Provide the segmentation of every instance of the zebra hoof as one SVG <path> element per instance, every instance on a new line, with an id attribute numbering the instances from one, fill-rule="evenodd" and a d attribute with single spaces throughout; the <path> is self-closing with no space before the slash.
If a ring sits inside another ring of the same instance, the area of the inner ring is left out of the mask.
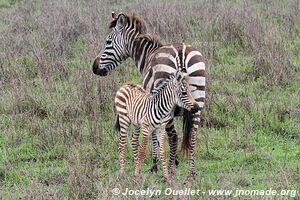
<path id="1" fill-rule="evenodd" d="M 187 183 L 191 183 L 195 181 L 196 176 L 195 172 L 191 172 L 191 174 L 190 172 L 186 179 L 184 183 L 184 185 L 189 184 Z"/>
<path id="2" fill-rule="evenodd" d="M 166 183 L 170 185 L 172 184 L 171 179 L 169 177 L 165 178 L 167 177 L 163 177 L 163 179 L 162 179 L 164 183 Z"/>
<path id="3" fill-rule="evenodd" d="M 153 173 L 157 173 L 158 170 L 157 165 L 153 165 L 150 169 L 151 172 Z"/>
<path id="4" fill-rule="evenodd" d="M 179 164 L 179 162 L 176 158 L 175 162 L 176 168 Z"/>
<path id="5" fill-rule="evenodd" d="M 142 176 L 141 175 L 140 170 L 136 170 L 134 174 L 134 177 L 138 178 Z"/>
<path id="6" fill-rule="evenodd" d="M 169 167 L 168 169 L 168 173 L 171 178 L 174 174 L 174 170 L 173 167 Z"/>
<path id="7" fill-rule="evenodd" d="M 120 171 L 119 174 L 120 177 L 124 177 L 125 173 L 124 171 Z"/>

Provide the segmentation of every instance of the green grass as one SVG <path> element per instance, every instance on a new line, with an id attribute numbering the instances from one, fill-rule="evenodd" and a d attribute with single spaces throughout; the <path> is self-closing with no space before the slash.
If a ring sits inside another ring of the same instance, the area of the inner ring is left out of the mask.
<path id="1" fill-rule="evenodd" d="M 16 53 L 16 57 L 10 56 L 9 51 L 3 47 L 8 59 L 0 60 L 4 67 L 1 71 L 0 108 L 0 199 L 42 199 L 143 199 L 143 197 L 126 196 L 114 196 L 111 191 L 113 188 L 126 189 L 157 189 L 164 190 L 169 187 L 177 189 L 192 188 L 207 192 L 211 189 L 224 189 L 267 190 L 271 188 L 277 190 L 298 190 L 298 195 L 295 199 L 299 198 L 300 178 L 300 106 L 299 102 L 300 82 L 296 75 L 299 75 L 299 56 L 292 54 L 290 67 L 294 69 L 295 75 L 279 84 L 272 82 L 267 74 L 257 74 L 257 69 L 253 62 L 257 54 L 253 54 L 237 41 L 213 43 L 214 52 L 208 51 L 210 63 L 208 67 L 207 98 L 206 106 L 203 112 L 201 127 L 198 131 L 195 155 L 197 174 L 195 182 L 184 184 L 188 169 L 187 162 L 179 152 L 180 165 L 176 168 L 171 187 L 162 181 L 162 170 L 160 164 L 158 174 L 151 174 L 149 170 L 152 164 L 151 145 L 149 145 L 146 159 L 142 166 L 142 177 L 138 179 L 134 178 L 133 155 L 129 143 L 126 149 L 126 174 L 123 178 L 118 175 L 119 166 L 117 146 L 118 136 L 114 129 L 115 116 L 113 106 L 113 98 L 117 89 L 126 82 L 141 84 L 142 80 L 132 61 L 126 61 L 107 77 L 96 77 L 91 70 L 92 56 L 87 53 L 92 42 L 86 39 L 82 32 L 61 42 L 65 51 L 59 56 L 49 50 L 47 38 L 43 40 L 42 30 L 33 30 L 32 43 L 39 50 L 40 62 L 32 52 Z M 203 37 L 222 36 L 217 27 L 212 30 L 202 30 L 191 16 L 187 16 L 197 32 L 195 35 L 199 40 Z M 0 3 L 0 11 L 15 13 L 14 1 L 2 1 Z M 292 52 L 299 50 L 299 36 L 285 45 Z M 210 196 L 202 194 L 198 197 L 191 197 L 191 199 L 225 199 L 226 196 Z M 176 125 L 180 142 L 182 138 L 182 121 L 179 117 Z M 154 196 L 153 199 L 173 199 L 177 196 Z M 275 26 L 282 24 L 282 19 L 276 18 L 271 20 Z M 5 30 L 6 22 L 0 22 L 0 33 Z M 50 53 L 56 56 L 57 63 L 53 64 Z M 122 10 L 124 6 L 114 5 L 115 9 Z M 236 199 L 248 199 L 245 195 Z M 188 196 L 181 196 L 180 199 L 188 199 Z M 194 38 L 187 38 L 193 44 Z"/>
<path id="2" fill-rule="evenodd" d="M 5 8 L 9 8 L 15 4 L 16 2 L 16 0 L 0 0 L 0 7 L 1 9 Z"/>
<path id="3" fill-rule="evenodd" d="M 63 81 L 56 81 L 49 84 L 46 95 L 41 88 L 35 89 L 30 83 L 26 86 L 35 103 L 28 99 L 23 106 L 27 108 L 27 112 L 12 115 L 2 114 L 0 120 L 5 132 L 1 138 L 1 160 L 2 198 L 7 199 L 20 196 L 43 196 L 45 191 L 49 191 L 49 195 L 57 195 L 61 197 L 82 198 L 112 197 L 110 190 L 115 187 L 121 188 L 137 188 L 146 189 L 147 187 L 163 189 L 169 187 L 162 182 L 160 165 L 158 175 L 152 175 L 149 171 L 151 163 L 150 151 L 142 167 L 142 178 L 136 182 L 133 177 L 133 159 L 131 149 L 127 147 L 126 162 L 126 179 L 118 179 L 117 136 L 112 127 L 114 121 L 113 113 L 102 113 L 99 124 L 85 114 L 77 114 L 72 118 L 65 118 L 61 109 L 65 101 L 68 105 L 69 98 L 76 98 L 81 101 L 73 87 L 77 79 L 70 79 Z M 244 80 L 237 78 L 251 67 L 246 64 L 244 69 L 239 66 L 246 60 L 240 59 L 241 54 L 224 58 L 216 64 L 211 72 L 215 81 L 209 86 L 209 90 L 215 92 L 204 113 L 204 119 L 212 120 L 212 127 L 203 127 L 199 129 L 196 157 L 197 178 L 195 186 L 188 186 L 205 191 L 212 189 L 267 189 L 271 188 L 280 189 L 299 189 L 299 124 L 292 112 L 298 104 L 298 100 L 293 98 L 293 93 L 300 87 L 276 88 L 262 91 L 263 86 L 260 81 Z M 179 153 L 180 165 L 177 169 L 174 178 L 175 188 L 184 188 L 183 184 L 187 171 L 187 163 Z M 138 73 L 133 69 L 128 69 L 130 82 L 139 82 Z M 44 118 L 39 117 L 32 109 L 40 108 L 40 104 L 46 110 L 48 117 Z M 14 102 L 2 102 L 5 109 L 11 112 Z M 29 125 L 31 121 L 35 121 L 37 130 L 44 131 L 39 133 Z M 82 192 L 76 194 L 76 186 L 69 186 L 74 181 L 78 181 L 77 189 Z M 71 109 L 76 108 L 81 112 L 85 109 L 77 105 L 71 105 Z M 91 129 L 97 130 L 96 135 L 92 135 Z M 178 128 L 180 137 L 182 136 L 179 123 Z M 113 106 L 109 102 L 105 109 Z M 54 138 L 61 134 L 66 134 L 62 137 Z M 227 65 L 225 59 L 232 64 Z M 11 98 L 9 94 L 3 98 Z M 223 56 L 228 56 L 226 50 Z M 42 81 L 36 78 L 35 82 Z M 289 114 L 284 113 L 289 110 Z"/>

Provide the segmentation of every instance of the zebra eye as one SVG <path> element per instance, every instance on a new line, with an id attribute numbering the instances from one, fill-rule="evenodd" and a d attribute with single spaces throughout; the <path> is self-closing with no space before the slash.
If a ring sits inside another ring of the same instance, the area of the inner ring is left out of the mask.
<path id="1" fill-rule="evenodd" d="M 187 93 L 188 92 L 184 91 L 183 90 L 182 95 L 187 95 Z"/>
<path id="2" fill-rule="evenodd" d="M 110 45 L 112 42 L 112 40 L 107 40 L 106 43 L 106 45 Z"/>

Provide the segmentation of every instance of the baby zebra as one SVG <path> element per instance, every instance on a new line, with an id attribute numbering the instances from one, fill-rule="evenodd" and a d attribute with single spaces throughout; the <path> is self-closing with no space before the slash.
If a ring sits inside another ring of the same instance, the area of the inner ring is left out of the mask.
<path id="1" fill-rule="evenodd" d="M 166 159 L 165 144 L 165 127 L 167 123 L 173 116 L 173 111 L 177 105 L 178 106 L 187 109 L 188 111 L 197 112 L 200 108 L 190 93 L 188 87 L 188 83 L 182 72 L 177 72 L 177 73 L 161 83 L 161 86 L 149 93 L 140 86 L 131 84 L 124 84 L 117 92 L 115 98 L 115 106 L 117 114 L 116 127 L 120 133 L 119 138 L 119 145 L 118 149 L 119 153 L 120 171 L 120 176 L 124 175 L 124 168 L 125 162 L 124 158 L 128 127 L 131 123 L 133 124 L 132 147 L 134 155 L 135 169 L 135 176 L 140 176 L 140 170 L 141 164 L 145 156 L 149 136 L 155 132 L 158 138 L 160 146 L 159 152 L 163 168 L 163 176 L 169 182 L 169 178 Z M 142 128 L 142 143 L 139 148 L 139 129 Z"/>

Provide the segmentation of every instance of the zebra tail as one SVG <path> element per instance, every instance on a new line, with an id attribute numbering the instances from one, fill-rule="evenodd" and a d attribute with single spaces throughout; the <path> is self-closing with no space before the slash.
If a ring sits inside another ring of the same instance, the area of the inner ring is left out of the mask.
<path id="1" fill-rule="evenodd" d="M 183 120 L 183 138 L 181 148 L 181 150 L 184 154 L 185 159 L 188 159 L 188 151 L 190 147 L 191 134 L 192 122 L 192 113 L 184 109 Z"/>
<path id="2" fill-rule="evenodd" d="M 118 132 L 120 132 L 120 126 L 119 119 L 119 115 L 117 115 L 116 118 L 115 126 L 115 130 Z"/>

